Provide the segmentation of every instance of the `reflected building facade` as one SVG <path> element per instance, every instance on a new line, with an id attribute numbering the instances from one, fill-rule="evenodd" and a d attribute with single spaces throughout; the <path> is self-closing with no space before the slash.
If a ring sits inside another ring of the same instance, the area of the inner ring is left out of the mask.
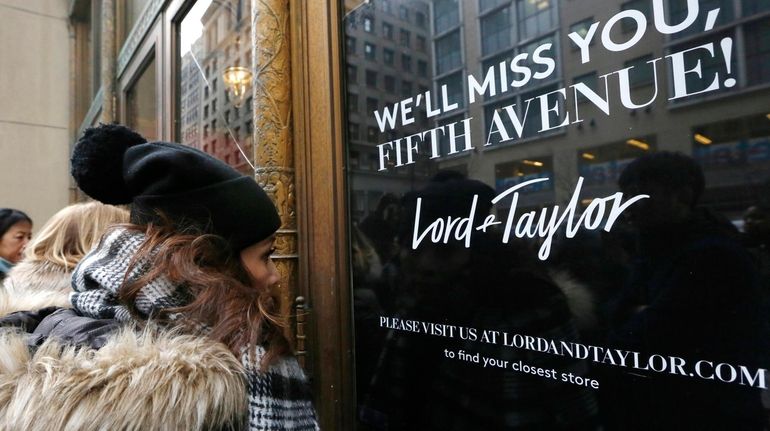
<path id="1" fill-rule="evenodd" d="M 383 175 L 379 170 L 376 145 L 382 142 L 383 136 L 395 139 L 396 133 L 390 132 L 384 136 L 380 131 L 374 112 L 391 106 L 404 99 L 429 90 L 433 84 L 433 68 L 430 25 L 430 2 L 419 0 L 410 0 L 401 2 L 387 2 L 377 1 L 361 4 L 354 1 L 346 1 L 345 35 L 347 106 L 348 168 L 357 174 L 352 186 L 351 203 L 354 213 L 362 217 L 375 209 L 383 196 L 389 193 L 398 193 L 406 187 L 413 187 L 425 182 L 436 169 L 426 158 L 419 159 L 415 165 L 397 175 Z M 430 127 L 423 107 L 415 110 L 415 123 L 403 128 L 403 132 L 417 132 Z"/>
<path id="2" fill-rule="evenodd" d="M 231 92 L 224 80 L 225 71 L 230 67 L 243 66 L 250 69 L 252 64 L 251 43 L 251 28 L 249 22 L 251 0 L 240 0 L 223 3 L 211 2 L 201 16 L 202 34 L 192 45 L 191 50 L 182 57 L 180 76 L 181 98 L 180 111 L 181 134 L 185 143 L 217 157 L 245 174 L 253 173 L 251 165 L 253 158 L 253 122 L 252 118 L 253 102 L 252 96 L 241 100 L 231 100 Z"/>

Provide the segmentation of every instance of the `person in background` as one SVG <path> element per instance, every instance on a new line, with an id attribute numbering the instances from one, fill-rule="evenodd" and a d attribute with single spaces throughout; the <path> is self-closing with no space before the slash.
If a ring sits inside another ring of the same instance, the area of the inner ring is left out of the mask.
<path id="1" fill-rule="evenodd" d="M 72 156 L 72 174 L 81 190 L 98 201 L 114 205 L 131 204 L 130 224 L 110 229 L 73 270 L 71 307 L 14 313 L 0 319 L 0 326 L 12 326 L 0 332 L 0 429 L 220 430 L 231 429 L 304 431 L 319 429 L 305 375 L 291 351 L 276 289 L 281 277 L 272 259 L 280 217 L 268 194 L 252 179 L 202 151 L 175 143 L 149 142 L 132 130 L 119 125 L 102 125 L 87 130 L 77 143 Z"/>
<path id="2" fill-rule="evenodd" d="M 24 212 L 14 209 L 4 208 L 0 210 L 0 282 L 4 279 L 12 267 L 22 259 L 22 253 L 25 247 L 31 238 L 32 230 L 32 220 Z"/>
<path id="3" fill-rule="evenodd" d="M 78 203 L 63 208 L 50 218 L 25 249 L 23 259 L 11 269 L 3 283 L 4 289 L 0 290 L 0 316 L 15 311 L 36 309 L 42 304 L 70 307 L 69 295 L 72 291 L 71 286 L 71 273 L 77 263 L 95 246 L 109 226 L 129 222 L 128 210 L 94 201 L 85 203 Z M 16 297 L 26 299 L 21 301 L 15 301 L 17 309 L 10 309 L 6 307 L 10 297 Z"/>
<path id="4" fill-rule="evenodd" d="M 726 218 L 698 204 L 705 189 L 705 178 L 700 166 L 690 157 L 679 153 L 659 152 L 638 158 L 628 165 L 619 178 L 620 189 L 628 196 L 643 194 L 650 196 L 629 208 L 627 218 L 636 236 L 632 267 L 614 313 L 608 345 L 615 348 L 638 352 L 645 356 L 658 355 L 681 358 L 687 367 L 685 373 L 656 373 L 651 371 L 608 366 L 601 390 L 605 415 L 609 419 L 606 430 L 697 429 L 763 430 L 765 426 L 759 388 L 708 379 L 708 372 L 700 379 L 692 365 L 702 360 L 756 369 L 767 367 L 768 341 L 767 309 L 762 301 L 758 273 L 749 253 L 741 244 L 737 230 Z"/>

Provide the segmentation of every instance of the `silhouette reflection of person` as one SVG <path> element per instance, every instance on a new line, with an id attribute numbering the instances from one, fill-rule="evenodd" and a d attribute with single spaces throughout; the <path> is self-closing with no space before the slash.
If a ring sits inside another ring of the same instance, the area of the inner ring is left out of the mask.
<path id="1" fill-rule="evenodd" d="M 494 190 L 481 182 L 464 178 L 461 174 L 441 173 L 424 189 L 407 194 L 402 200 L 404 222 L 400 227 L 399 273 L 392 278 L 400 282 L 398 306 L 389 317 L 455 326 L 453 337 L 382 328 L 387 335 L 370 382 L 359 382 L 359 391 L 366 392 L 358 413 L 363 429 L 394 430 L 563 430 L 597 429 L 597 410 L 592 389 L 563 383 L 558 373 L 586 374 L 587 364 L 583 361 L 503 346 L 501 340 L 482 342 L 482 330 L 489 330 L 575 341 L 576 333 L 565 297 L 528 247 L 519 243 L 503 244 L 497 232 L 473 230 L 470 246 L 466 248 L 464 242 L 455 240 L 433 242 L 426 237 L 414 250 L 412 246 L 414 224 L 419 198 L 421 230 L 437 219 L 469 218 L 476 228 L 490 211 Z M 554 371 L 552 377 L 534 375 L 511 369 L 511 363 L 519 363 Z M 478 196 L 476 212 L 471 216 L 473 196 Z M 484 358 L 499 360 L 493 364 L 484 365 Z"/>
<path id="2" fill-rule="evenodd" d="M 682 358 L 684 375 L 669 362 L 668 370 L 660 373 L 616 367 L 607 370 L 602 392 L 609 429 L 704 429 L 764 430 L 759 389 L 737 384 L 716 381 L 714 366 L 725 362 L 740 372 L 739 365 L 755 370 L 767 366 L 768 334 L 764 304 L 761 300 L 759 277 L 749 254 L 740 244 L 736 229 L 727 221 L 696 205 L 705 187 L 703 172 L 693 159 L 680 154 L 661 152 L 642 157 L 631 163 L 621 175 L 619 185 L 625 195 L 647 194 L 651 198 L 640 201 L 628 209 L 628 219 L 637 233 L 637 245 L 629 278 L 615 311 L 610 346 L 648 354 Z M 701 368 L 701 378 L 696 374 L 695 363 L 704 359 L 714 365 Z"/>

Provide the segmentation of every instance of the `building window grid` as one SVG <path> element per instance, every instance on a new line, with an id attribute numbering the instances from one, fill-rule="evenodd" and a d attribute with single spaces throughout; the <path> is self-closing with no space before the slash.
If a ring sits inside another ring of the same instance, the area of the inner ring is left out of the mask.
<path id="1" fill-rule="evenodd" d="M 482 55 L 488 55 L 510 47 L 516 40 L 516 27 L 513 20 L 512 7 L 508 6 L 491 13 L 482 16 L 480 20 L 480 24 L 482 51 Z"/>
<path id="2" fill-rule="evenodd" d="M 731 67 L 731 76 L 738 81 L 737 88 L 750 88 L 767 84 L 770 80 L 770 48 L 770 19 L 765 12 L 770 9 L 770 2 L 760 3 L 753 0 L 742 0 L 740 4 L 729 5 L 729 17 L 723 18 L 721 13 L 716 25 L 722 24 L 721 32 L 717 34 L 710 32 L 700 36 L 693 35 L 689 37 L 677 35 L 672 36 L 666 48 L 666 53 L 681 51 L 691 46 L 697 46 L 711 40 L 716 41 L 726 36 L 731 37 L 736 42 L 733 47 L 733 59 Z M 702 67 L 704 76 L 710 76 L 713 70 L 725 71 L 724 61 L 708 61 L 704 58 Z M 674 8 L 683 6 L 672 0 L 669 11 L 673 14 L 679 11 Z M 714 94 L 710 92 L 692 97 L 704 99 Z M 733 11 L 740 11 L 742 15 L 740 20 L 733 18 Z M 716 2 L 720 0 L 710 0 L 710 4 Z M 674 105 L 684 101 L 673 101 Z M 673 91 L 669 86 L 669 92 Z"/>
<path id="3" fill-rule="evenodd" d="M 435 60 L 436 74 L 440 75 L 448 72 L 462 66 L 462 40 L 459 28 L 458 29 L 435 40 L 434 44 L 435 48 Z"/>
<path id="4" fill-rule="evenodd" d="M 449 30 L 460 24 L 460 13 L 458 0 L 433 0 L 434 28 L 435 34 L 439 34 Z"/>

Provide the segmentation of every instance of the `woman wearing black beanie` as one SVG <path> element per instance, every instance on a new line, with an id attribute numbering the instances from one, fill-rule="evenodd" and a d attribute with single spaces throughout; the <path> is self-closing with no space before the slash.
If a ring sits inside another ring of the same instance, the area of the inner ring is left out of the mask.
<path id="1" fill-rule="evenodd" d="M 318 430 L 307 382 L 284 335 L 277 297 L 271 288 L 281 279 L 270 257 L 280 220 L 272 201 L 256 182 L 207 154 L 180 144 L 147 141 L 131 130 L 117 125 L 103 125 L 86 131 L 72 154 L 72 175 L 87 195 L 106 204 L 131 204 L 131 223 L 110 230 L 73 271 L 71 309 L 48 309 L 5 316 L 0 324 L 18 326 L 31 333 L 23 336 L 5 330 L 0 335 L 0 413 L 1 429 L 183 429 Z M 25 354 L 26 346 L 33 346 L 37 351 Z"/>

